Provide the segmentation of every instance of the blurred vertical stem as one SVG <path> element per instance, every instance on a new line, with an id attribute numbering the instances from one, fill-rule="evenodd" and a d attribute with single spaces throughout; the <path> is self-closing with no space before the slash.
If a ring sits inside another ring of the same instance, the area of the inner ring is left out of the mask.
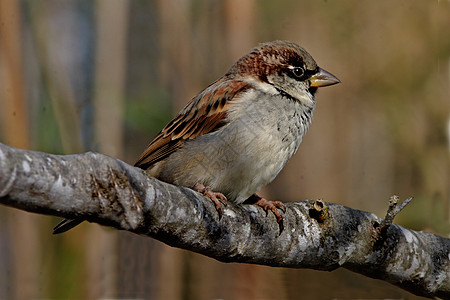
<path id="1" fill-rule="evenodd" d="M 118 158 L 123 158 L 123 136 L 124 94 L 126 74 L 126 53 L 129 4 L 129 0 L 98 0 L 96 4 L 96 37 L 94 100 L 94 117 L 95 135 L 99 152 Z M 117 297 L 118 291 L 118 253 L 118 246 L 117 233 L 106 232 L 97 226 L 91 226 L 88 238 L 93 242 L 87 243 L 88 275 L 88 282 L 100 283 L 89 285 L 89 298 Z"/>
<path id="2" fill-rule="evenodd" d="M 123 118 L 124 94 L 126 71 L 126 50 L 129 4 L 128 0 L 116 0 L 112 1 L 104 0 L 99 0 L 97 3 L 97 35 L 95 65 L 95 92 L 94 96 L 95 118 L 95 127 L 96 139 L 98 143 L 100 152 L 118 158 L 122 158 L 123 154 Z"/>
<path id="3" fill-rule="evenodd" d="M 24 72 L 22 57 L 22 42 L 20 2 L 13 0 L 1 0 L 0 5 L 0 115 L 2 134 L 5 143 L 15 147 L 28 149 L 30 145 L 29 122 L 28 110 L 25 91 Z M 39 288 L 38 279 L 39 261 L 35 258 L 40 256 L 38 249 L 38 229 L 36 215 L 24 214 L 17 211 L 8 211 L 7 217 L 2 219 L 0 223 L 5 230 L 1 231 L 0 240 L 6 244 L 4 255 L 1 259 L 6 262 L 0 270 L 0 299 L 27 299 L 36 298 Z"/>
<path id="4" fill-rule="evenodd" d="M 258 13 L 257 7 L 258 6 L 255 0 L 249 0 L 245 1 L 237 0 L 228 0 L 224 2 L 225 8 L 226 23 L 225 26 L 227 42 L 227 47 L 231 55 L 231 61 L 234 61 L 245 53 L 257 44 L 256 39 L 256 21 Z"/>
<path id="5" fill-rule="evenodd" d="M 73 86 L 70 79 L 71 76 L 70 71 L 63 58 L 68 53 L 59 53 L 67 49 L 59 47 L 58 41 L 63 38 L 58 33 L 58 24 L 51 24 L 52 19 L 56 14 L 60 13 L 60 9 L 68 11 L 73 8 L 65 8 L 64 5 L 70 6 L 74 4 L 70 2 L 62 3 L 45 2 L 34 5 L 30 3 L 32 10 L 31 18 L 32 26 L 36 31 L 34 35 L 36 44 L 41 73 L 45 81 L 53 106 L 63 147 L 64 153 L 77 153 L 83 151 L 81 136 L 79 111 L 76 105 L 76 97 Z"/>
<path id="6" fill-rule="evenodd" d="M 6 143 L 15 147 L 29 149 L 29 144 L 28 115 L 24 84 L 22 59 L 21 52 L 21 28 L 20 24 L 21 20 L 19 2 L 9 0 L 0 2 L 0 18 L 1 22 L 0 31 L 0 50 L 2 54 L 1 60 L 2 64 L 0 76 L 2 82 L 0 103 L 2 107 L 0 111 L 1 115 L 3 134 Z"/>
<path id="7" fill-rule="evenodd" d="M 196 77 L 193 71 L 192 54 L 191 49 L 195 48 L 192 42 L 195 37 L 192 36 L 191 1 L 186 0 L 180 1 L 171 1 L 159 0 L 157 3 L 158 14 L 160 23 L 158 35 L 160 56 L 159 77 L 163 86 L 167 87 L 173 97 L 176 111 L 182 108 L 190 98 L 198 92 L 196 84 Z"/>

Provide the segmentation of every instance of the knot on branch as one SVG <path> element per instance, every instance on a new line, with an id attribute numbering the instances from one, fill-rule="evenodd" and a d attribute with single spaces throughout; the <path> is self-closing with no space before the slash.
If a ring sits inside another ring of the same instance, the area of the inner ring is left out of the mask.
<path id="1" fill-rule="evenodd" d="M 319 223 L 323 223 L 328 217 L 328 207 L 323 200 L 319 199 L 316 199 L 309 211 L 309 216 L 312 218 L 316 219 Z"/>

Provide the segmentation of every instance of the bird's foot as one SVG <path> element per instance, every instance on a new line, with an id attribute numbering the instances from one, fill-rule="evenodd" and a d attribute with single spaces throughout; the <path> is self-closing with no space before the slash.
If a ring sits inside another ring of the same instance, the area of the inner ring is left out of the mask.
<path id="1" fill-rule="evenodd" d="M 263 208 L 266 213 L 266 217 L 267 215 L 269 210 L 274 214 L 277 220 L 278 226 L 279 224 L 280 234 L 284 229 L 283 217 L 282 215 L 278 209 L 282 210 L 284 214 L 286 212 L 286 208 L 284 204 L 283 203 L 279 201 L 275 201 L 267 200 L 255 194 L 254 194 L 245 202 L 257 205 Z"/>
<path id="2" fill-rule="evenodd" d="M 200 183 L 196 183 L 192 189 L 208 197 L 215 205 L 217 211 L 219 215 L 219 218 L 221 218 L 223 213 L 222 208 L 222 202 L 226 207 L 227 203 L 227 199 L 226 196 L 221 193 L 212 191 L 211 190 L 210 188 Z"/>

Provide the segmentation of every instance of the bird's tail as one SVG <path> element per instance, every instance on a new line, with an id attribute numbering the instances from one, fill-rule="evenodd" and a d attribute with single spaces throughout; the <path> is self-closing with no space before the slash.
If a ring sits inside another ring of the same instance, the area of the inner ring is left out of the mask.
<path id="1" fill-rule="evenodd" d="M 69 230 L 78 225 L 85 220 L 82 219 L 65 219 L 53 228 L 53 234 L 58 234 L 63 233 Z"/>

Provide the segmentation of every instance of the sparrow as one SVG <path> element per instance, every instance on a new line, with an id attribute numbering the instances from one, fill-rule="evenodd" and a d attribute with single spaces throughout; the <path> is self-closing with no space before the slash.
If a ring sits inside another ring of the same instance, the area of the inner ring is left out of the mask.
<path id="1" fill-rule="evenodd" d="M 319 67 L 313 58 L 305 49 L 294 43 L 287 41 L 275 41 L 260 44 L 235 62 L 227 73 L 211 84 L 191 100 L 172 121 L 167 124 L 151 142 L 134 165 L 145 170 L 148 175 L 169 183 L 190 188 L 207 196 L 213 202 L 220 218 L 222 214 L 222 202 L 224 206 L 229 201 L 239 204 L 244 203 L 255 204 L 262 207 L 266 212 L 271 211 L 276 217 L 281 233 L 284 227 L 282 215 L 279 210 L 285 211 L 282 202 L 266 200 L 255 193 L 273 180 L 296 152 L 310 124 L 316 102 L 315 97 L 318 88 L 336 84 L 341 81 L 330 73 Z M 63 232 L 79 224 L 80 220 L 65 220 L 66 224 L 58 225 L 55 229 L 56 233 Z"/>

